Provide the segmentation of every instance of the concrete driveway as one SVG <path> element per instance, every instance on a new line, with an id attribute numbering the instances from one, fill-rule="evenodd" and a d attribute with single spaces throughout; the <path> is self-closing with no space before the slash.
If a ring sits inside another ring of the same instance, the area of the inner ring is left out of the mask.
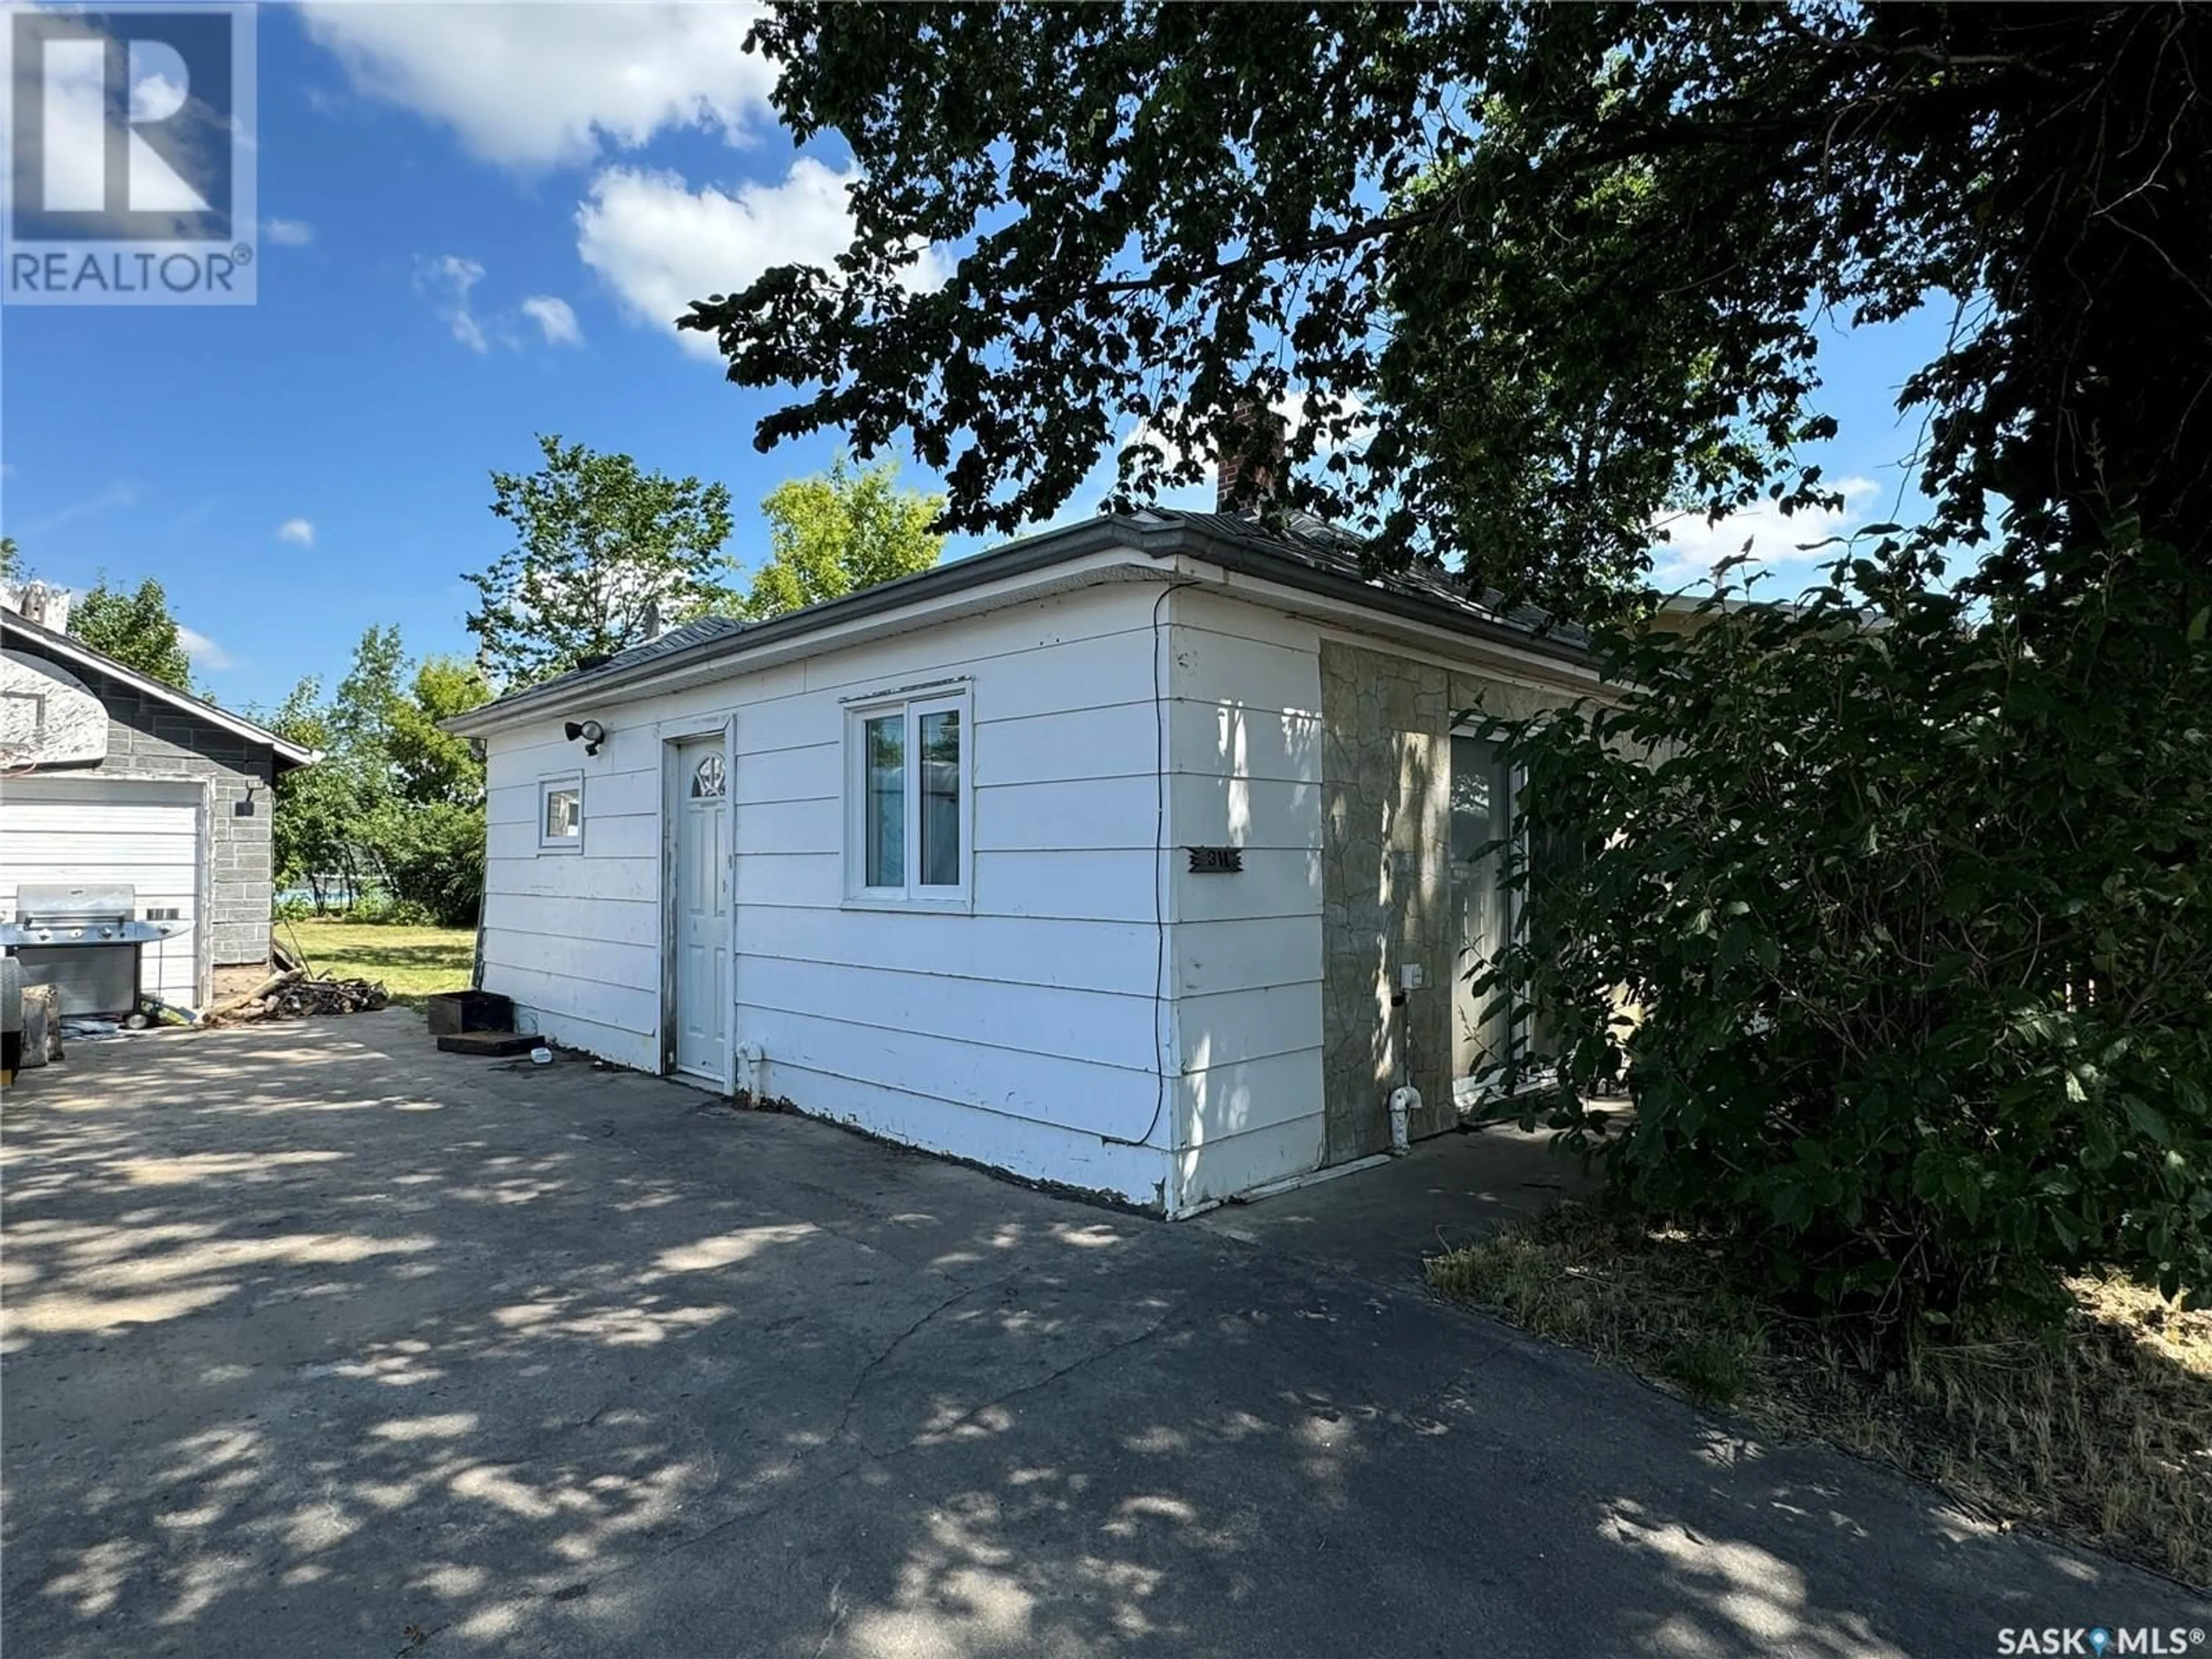
<path id="1" fill-rule="evenodd" d="M 435 1055 L 414 1017 L 401 1013 L 272 1029 L 84 1045 L 5 1105 L 4 1625 L 9 1651 L 27 1654 L 866 1656 L 1042 1655 L 1987 1655 L 2006 1626 L 2206 1626 L 2209 1609 L 2166 1582 L 1967 1521 L 1915 1486 L 1818 1449 L 1759 1446 L 1626 1379 L 1422 1296 L 1412 1274 L 1419 1239 L 1339 1263 L 1255 1207 L 1221 1227 L 1162 1225 L 1063 1202 L 795 1117 L 738 1115 L 683 1087 L 567 1060 L 548 1072 Z"/>

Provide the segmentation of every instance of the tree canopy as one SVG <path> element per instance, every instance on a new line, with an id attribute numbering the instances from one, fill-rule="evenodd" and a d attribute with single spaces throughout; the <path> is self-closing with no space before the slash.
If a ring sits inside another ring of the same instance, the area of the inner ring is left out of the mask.
<path id="1" fill-rule="evenodd" d="M 377 888 L 386 900 L 451 926 L 475 921 L 481 899 L 485 849 L 485 769 L 471 743 L 439 730 L 438 722 L 488 700 L 491 691 L 473 664 L 446 655 L 410 659 L 397 627 L 371 625 L 357 644 L 348 672 L 327 701 L 313 678 L 302 680 L 264 722 L 283 736 L 326 752 L 317 764 L 288 771 L 278 781 L 272 828 L 276 867 L 281 881 L 308 885 L 320 905 L 333 899 L 332 880 L 350 902 Z"/>
<path id="2" fill-rule="evenodd" d="M 780 390 L 757 444 L 836 428 L 863 459 L 902 443 L 947 480 L 946 527 L 1006 531 L 1056 511 L 1116 443 L 1120 506 L 1249 456 L 1261 409 L 1286 427 L 1279 501 L 1364 532 L 1376 561 L 1449 560 L 1480 583 L 1593 622 L 1607 698 L 1500 726 L 1523 830 L 1498 848 L 1525 901 L 1515 942 L 1470 976 L 1522 1019 L 1506 1077 L 1534 1091 L 1497 1108 L 1606 1146 L 1617 1194 L 1704 1229 L 1792 1296 L 1903 1329 L 1994 1297 L 2054 1310 L 2065 1273 L 2115 1265 L 2169 1291 L 2212 1286 L 2212 884 L 2203 878 L 2212 564 L 2212 10 L 2179 3 L 1940 6 L 1841 0 L 1748 3 L 895 6 L 787 0 L 756 26 L 784 122 L 804 141 L 834 129 L 856 159 L 852 241 L 829 270 L 781 266 L 679 319 L 714 337 L 738 384 Z M 1804 607 L 1713 608 L 1686 639 L 1633 629 L 1655 525 L 1667 514 L 1833 502 L 1813 447 L 1835 432 L 1819 378 L 1825 336 L 1927 312 L 1948 327 L 1899 388 L 1928 507 L 1917 524 L 1874 527 Z M 1585 1109 L 1590 1091 L 1626 1082 L 1638 1109 L 1624 1127 Z"/>
<path id="3" fill-rule="evenodd" d="M 855 470 L 840 455 L 827 472 L 781 483 L 761 502 L 769 529 L 772 559 L 756 574 L 740 611 L 750 620 L 763 620 L 931 568 L 941 555 L 945 538 L 931 527 L 944 507 L 944 498 L 897 487 L 896 462 Z"/>
<path id="4" fill-rule="evenodd" d="M 1378 557 L 1448 556 L 1509 593 L 1596 611 L 1638 580 L 1662 511 L 1823 500 L 1829 488 L 1802 449 L 1830 432 L 1814 365 L 1821 331 L 1937 307 L 1952 325 L 1942 349 L 1906 380 L 1900 401 L 1924 423 L 1919 474 L 1936 510 L 1891 551 L 1908 563 L 1991 541 L 1998 574 L 2033 567 L 2038 548 L 2132 519 L 2203 564 L 2212 494 L 2212 225 L 2203 169 L 2212 148 L 2212 13 L 2182 4 L 1929 7 L 1839 0 L 1727 5 L 892 6 L 790 0 L 757 26 L 755 41 L 781 67 L 775 102 L 801 141 L 835 129 L 859 162 L 852 241 L 832 270 L 781 265 L 679 319 L 716 337 L 739 385 L 793 389 L 757 427 L 758 445 L 835 428 L 864 459 L 901 440 L 948 482 L 947 527 L 1007 531 L 1056 510 L 1120 435 L 1120 501 L 1200 478 L 1236 409 L 1257 400 L 1291 417 L 1289 501 L 1373 533 Z M 915 282 L 923 246 L 956 261 L 941 286 Z"/>
<path id="5" fill-rule="evenodd" d="M 160 580 L 149 576 L 132 591 L 110 586 L 105 578 L 75 601 L 69 614 L 69 631 L 88 646 L 151 677 L 186 691 L 192 690 L 190 659 Z"/>
<path id="6" fill-rule="evenodd" d="M 515 526 L 516 544 L 485 570 L 465 576 L 481 597 L 466 625 L 482 641 L 482 659 L 507 690 L 534 683 L 646 640 L 657 626 L 684 621 L 727 601 L 730 560 L 720 551 L 732 527 L 726 486 L 644 471 L 628 455 L 599 453 L 550 434 L 538 437 L 544 464 L 530 475 L 494 472 L 493 514 Z"/>

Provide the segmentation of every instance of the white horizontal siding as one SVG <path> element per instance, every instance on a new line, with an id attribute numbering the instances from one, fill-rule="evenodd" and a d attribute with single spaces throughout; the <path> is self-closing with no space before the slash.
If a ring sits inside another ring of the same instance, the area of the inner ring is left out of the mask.
<path id="1" fill-rule="evenodd" d="M 756 902 L 739 906 L 740 954 L 939 975 L 992 987 L 1015 983 L 1151 996 L 1158 977 L 1158 936 L 1154 926 L 987 915 L 840 909 L 830 915 L 803 907 Z"/>
<path id="2" fill-rule="evenodd" d="M 562 963 L 568 971 L 555 967 L 526 967 L 513 956 L 505 957 L 495 972 L 488 952 L 484 963 L 484 988 L 503 994 L 541 1013 L 564 1015 L 645 1038 L 656 1052 L 662 1003 L 659 977 L 648 988 L 606 977 L 606 947 L 592 947 L 590 951 L 541 951 L 537 963 Z"/>
<path id="3" fill-rule="evenodd" d="M 804 1016 L 851 1010 L 875 1025 L 988 1046 L 1030 1051 L 1061 1059 L 1125 1068 L 1149 1055 L 1155 1042 L 1156 1005 L 1152 998 L 1028 985 L 988 986 L 939 974 L 748 956 L 738 957 L 736 1000 L 747 1008 Z"/>
<path id="4" fill-rule="evenodd" d="M 518 978 L 515 990 L 507 993 L 516 997 L 516 1023 L 518 1030 L 631 1069 L 650 1072 L 659 1069 L 656 1039 L 648 1035 L 620 1028 L 538 1000 L 528 1000 L 532 981 Z"/>
<path id="5" fill-rule="evenodd" d="M 762 804 L 803 800 L 836 799 L 842 791 L 842 744 L 835 741 L 822 741 L 758 752 L 741 750 L 732 771 L 731 797 L 740 810 Z"/>
<path id="6" fill-rule="evenodd" d="M 659 823 L 657 815 L 638 814 L 615 815 L 601 812 L 586 816 L 580 844 L 575 849 L 549 853 L 548 856 L 659 859 Z M 534 820 L 521 822 L 492 822 L 488 826 L 488 855 L 492 858 L 520 861 L 536 860 L 541 851 L 538 827 Z"/>
<path id="7" fill-rule="evenodd" d="M 1261 638 L 1243 630 L 1255 624 L 1255 607 L 1239 605 L 1224 613 L 1218 600 L 1195 596 L 1176 608 L 1170 695 L 1198 702 L 1226 702 L 1273 715 L 1291 713 L 1317 717 L 1321 711 L 1317 630 L 1305 630 L 1305 638 L 1291 642 L 1297 624 L 1285 623 L 1273 629 L 1274 638 Z"/>
<path id="8" fill-rule="evenodd" d="M 1206 776 L 1310 783 L 1322 782 L 1322 727 L 1319 715 L 1303 711 L 1250 707 L 1224 699 L 1232 688 L 1224 687 L 1224 697 L 1202 702 L 1185 696 L 1170 702 L 1168 713 L 1175 766 L 1178 770 Z"/>
<path id="9" fill-rule="evenodd" d="M 1176 1206 L 1186 1209 L 1318 1166 L 1325 1146 L 1322 1084 L 1322 817 L 1318 634 L 1311 625 L 1245 603 L 1194 592 L 1174 600 L 1170 799 L 1176 845 L 1228 844 L 1243 849 L 1243 872 L 1233 875 L 1174 874 L 1176 1054 Z"/>
<path id="10" fill-rule="evenodd" d="M 735 901 L 740 905 L 755 904 L 779 907 L 838 908 L 844 899 L 844 863 L 841 851 L 750 852 L 740 849 L 736 862 Z"/>
<path id="11" fill-rule="evenodd" d="M 803 1103 L 809 1112 L 905 1145 L 958 1156 L 1020 1176 L 1157 1207 L 1169 1204 L 1166 1158 L 1157 1146 L 1117 1146 L 1086 1132 L 958 1104 L 898 1088 L 771 1059 L 764 1073 L 767 1089 Z"/>
<path id="12" fill-rule="evenodd" d="M 1140 849 L 1063 849 L 994 852 L 977 854 L 975 880 L 978 908 L 1001 916 L 1139 924 L 1150 930 L 1159 920 L 1160 900 L 1153 877 L 1158 865 L 1150 844 Z"/>
<path id="13" fill-rule="evenodd" d="M 605 858 L 570 853 L 549 853 L 540 856 L 491 858 L 487 864 L 487 902 L 511 925 L 538 931 L 566 932 L 566 902 L 578 898 L 605 898 L 659 904 L 660 864 L 657 858 Z M 578 936 L 587 943 L 591 935 Z"/>
<path id="14" fill-rule="evenodd" d="M 1181 1079 L 1177 1092 L 1177 1146 L 1194 1146 L 1322 1115 L 1321 1051 L 1316 1048 L 1213 1066 Z"/>
<path id="15" fill-rule="evenodd" d="M 1161 1088 L 1153 1070 L 1062 1058 L 1025 1047 L 1000 1047 L 976 1039 L 895 1029 L 874 1023 L 877 1012 L 854 1000 L 836 1005 L 854 1016 L 848 1019 L 817 1010 L 799 1012 L 741 1004 L 739 1038 L 760 1043 L 769 1060 L 1011 1116 L 1102 1135 L 1142 1138 L 1159 1109 Z M 999 1035 L 1018 1040 L 1021 1033 L 1009 1027 Z"/>
<path id="16" fill-rule="evenodd" d="M 811 659 L 805 664 L 807 700 L 833 711 L 841 697 L 863 696 L 928 678 L 967 673 L 991 681 L 991 719 L 1008 719 L 1080 711 L 1113 704 L 1150 702 L 1153 695 L 1152 589 L 1102 588 Z"/>
<path id="17" fill-rule="evenodd" d="M 650 1068 L 659 1056 L 660 747 L 669 734 L 732 720 L 734 1036 L 765 1054 L 764 1085 L 802 1107 L 911 1143 L 1144 1201 L 1162 1202 L 1174 1101 L 1158 1073 L 1166 982 L 1156 915 L 1160 906 L 1152 585 L 1103 586 L 665 696 L 594 708 L 583 698 L 563 719 L 599 718 L 609 733 L 599 757 L 586 757 L 550 720 L 491 739 L 487 984 L 512 994 L 539 1029 L 615 1059 Z M 972 914 L 864 908 L 845 901 L 845 749 L 850 699 L 939 679 L 962 681 L 969 698 L 969 758 L 974 786 Z M 585 832 L 580 852 L 539 852 L 536 841 L 540 779 L 572 771 L 583 776 Z M 1151 1132 L 1151 1151 L 1109 1144 Z"/>
<path id="18" fill-rule="evenodd" d="M 1179 1208 L 1186 1211 L 1248 1191 L 1251 1188 L 1319 1169 L 1326 1152 L 1326 1135 L 1323 1118 L 1316 1115 L 1214 1140 L 1183 1145 L 1175 1157 Z"/>
<path id="19" fill-rule="evenodd" d="M 514 1000 L 519 1026 L 621 1064 L 653 1070 L 658 1066 L 661 922 L 658 738 L 645 732 L 611 727 L 610 740 L 597 757 L 561 736 L 560 721 L 548 721 L 487 744 L 488 853 L 483 942 L 484 987 Z M 574 850 L 541 850 L 538 843 L 540 781 L 554 775 L 582 777 L 583 833 Z"/>
<path id="20" fill-rule="evenodd" d="M 1321 983 L 1313 980 L 1182 998 L 1176 1007 L 1181 1067 L 1187 1073 L 1195 1073 L 1216 1066 L 1266 1058 L 1285 1053 L 1313 1051 L 1321 1017 Z"/>
<path id="21" fill-rule="evenodd" d="M 976 789 L 974 814 L 975 848 L 980 854 L 1002 850 L 1154 848 L 1163 828 L 1152 778 L 1097 778 L 1003 785 Z"/>
<path id="22" fill-rule="evenodd" d="M 1322 977 L 1321 919 L 1317 916 L 1267 917 L 1180 924 L 1177 928 L 1177 995 L 1194 996 L 1317 981 Z"/>
<path id="23" fill-rule="evenodd" d="M 1158 764 L 1159 716 L 1148 696 L 1144 701 L 1014 717 L 979 708 L 976 712 L 975 782 L 982 787 L 1106 778 L 1151 780 Z"/>
<path id="24" fill-rule="evenodd" d="M 488 930 L 531 936 L 562 946 L 573 954 L 580 940 L 659 949 L 663 935 L 660 911 L 657 900 L 595 896 L 562 899 L 556 929 L 551 924 L 554 919 L 540 907 L 500 906 L 497 914 L 487 917 Z"/>
<path id="25" fill-rule="evenodd" d="M 842 801 L 833 797 L 817 799 L 763 801 L 738 808 L 734 831 L 737 851 L 741 856 L 759 854 L 800 854 L 842 851 L 844 811 Z"/>
<path id="26" fill-rule="evenodd" d="M 650 1007 L 657 1006 L 660 983 L 661 948 L 657 939 L 635 943 L 594 939 L 588 959 L 588 978 L 580 976 L 586 967 L 572 939 L 501 926 L 486 926 L 484 935 L 487 961 L 531 966 L 575 986 L 601 985 L 651 1000 L 631 1006 L 649 1011 L 613 1022 L 625 1029 L 651 1026 Z M 591 1012 L 588 1005 L 572 1005 L 570 1012 Z"/>
<path id="27" fill-rule="evenodd" d="M 1179 773 L 1170 781 L 1171 806 L 1178 841 L 1184 844 L 1226 844 L 1246 848 L 1310 849 L 1318 853 L 1322 844 L 1322 793 L 1319 784 Z"/>

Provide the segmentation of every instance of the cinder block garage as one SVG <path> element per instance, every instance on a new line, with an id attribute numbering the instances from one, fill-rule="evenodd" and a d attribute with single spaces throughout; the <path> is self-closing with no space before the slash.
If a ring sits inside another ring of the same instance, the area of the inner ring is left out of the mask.
<path id="1" fill-rule="evenodd" d="M 70 889 L 128 898 L 131 921 L 161 924 L 167 934 L 142 946 L 137 992 L 193 1009 L 206 1003 L 215 968 L 264 963 L 269 957 L 272 887 L 270 786 L 282 772 L 317 757 L 246 719 L 122 665 L 60 631 L 0 611 L 0 920 L 18 918 L 25 893 Z M 26 965 L 29 981 L 70 969 L 70 960 L 49 951 L 42 966 Z"/>

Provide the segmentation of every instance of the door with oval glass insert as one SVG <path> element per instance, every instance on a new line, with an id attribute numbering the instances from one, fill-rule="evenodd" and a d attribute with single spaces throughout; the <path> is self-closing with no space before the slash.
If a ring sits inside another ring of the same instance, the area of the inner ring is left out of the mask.
<path id="1" fill-rule="evenodd" d="M 669 748 L 675 822 L 671 843 L 673 945 L 674 1060 L 677 1070 L 717 1085 L 725 1081 L 730 1000 L 731 872 L 726 757 L 723 739 L 718 736 L 672 744 Z"/>

